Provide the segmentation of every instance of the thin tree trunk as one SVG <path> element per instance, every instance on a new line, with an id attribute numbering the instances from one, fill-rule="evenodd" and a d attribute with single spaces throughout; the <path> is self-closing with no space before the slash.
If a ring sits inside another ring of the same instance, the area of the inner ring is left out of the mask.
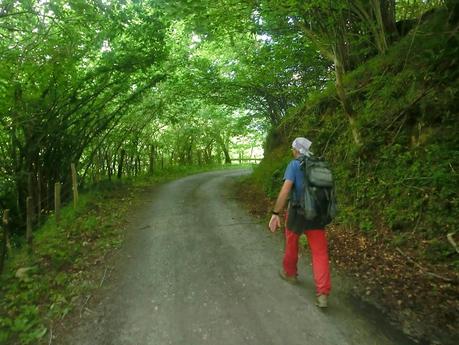
<path id="1" fill-rule="evenodd" d="M 40 171 L 40 168 L 38 168 L 37 175 L 37 220 L 39 227 L 41 224 L 41 220 L 42 202 L 42 175 Z"/>
<path id="2" fill-rule="evenodd" d="M 197 151 L 197 155 L 198 165 L 201 166 L 202 164 L 202 151 L 200 150 Z"/>
<path id="3" fill-rule="evenodd" d="M 107 174 L 109 181 L 111 181 L 112 175 L 112 168 L 110 152 L 106 152 L 106 160 Z"/>
<path id="4" fill-rule="evenodd" d="M 120 179 L 121 179 L 123 172 L 123 165 L 125 156 L 125 152 L 126 153 L 124 149 L 122 149 L 120 155 L 119 159 L 118 164 L 117 178 Z"/>
<path id="5" fill-rule="evenodd" d="M 9 210 L 7 209 L 3 211 L 2 225 L 3 231 L 3 236 L 1 245 L 0 250 L 0 275 L 3 271 L 3 270 L 7 249 L 7 245 L 9 233 Z"/>
<path id="6" fill-rule="evenodd" d="M 219 134 L 216 139 L 220 147 L 223 152 L 224 158 L 224 163 L 227 164 L 231 164 L 231 159 L 229 153 L 229 151 L 227 145 L 226 146 L 224 140 Z"/>
<path id="7" fill-rule="evenodd" d="M 149 174 L 152 175 L 153 175 L 154 171 L 154 167 L 155 153 L 155 147 L 152 143 L 150 146 L 149 164 Z"/>
<path id="8" fill-rule="evenodd" d="M 389 39 L 390 44 L 398 35 L 396 24 L 396 19 L 395 0 L 380 0 L 381 12 L 382 19 L 383 25 L 386 35 Z"/>
<path id="9" fill-rule="evenodd" d="M 225 160 L 225 164 L 231 164 L 231 160 L 228 149 L 227 148 L 225 145 L 222 145 L 222 149 L 224 154 Z"/>
<path id="10" fill-rule="evenodd" d="M 343 80 L 345 72 L 344 67 L 337 51 L 335 51 L 335 57 L 334 61 L 335 69 L 336 81 L 335 83 L 338 96 L 342 104 L 345 113 L 348 119 L 351 131 L 355 144 L 359 146 L 361 145 L 361 141 L 360 134 L 357 127 L 354 111 L 352 106 L 347 96 L 346 91 L 344 87 Z"/>

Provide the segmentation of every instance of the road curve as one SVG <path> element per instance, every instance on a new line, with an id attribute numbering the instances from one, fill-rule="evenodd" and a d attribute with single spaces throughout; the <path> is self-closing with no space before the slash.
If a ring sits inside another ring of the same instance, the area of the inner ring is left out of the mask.
<path id="1" fill-rule="evenodd" d="M 80 325 L 54 343 L 74 345 L 192 345 L 197 344 L 234 345 L 249 344 L 272 345 L 345 345 L 349 344 L 370 345 L 410 344 L 388 334 L 378 322 L 369 320 L 366 314 L 358 311 L 345 299 L 340 297 L 338 281 L 334 281 L 335 294 L 331 296 L 329 309 L 324 312 L 314 306 L 314 289 L 309 265 L 303 257 L 300 261 L 300 286 L 288 285 L 278 277 L 282 256 L 282 241 L 268 232 L 265 224 L 260 224 L 235 202 L 228 187 L 238 177 L 249 170 L 206 172 L 156 187 L 143 208 L 133 211 L 135 221 L 130 226 L 130 231 L 113 274 L 104 286 L 104 295 Z"/>

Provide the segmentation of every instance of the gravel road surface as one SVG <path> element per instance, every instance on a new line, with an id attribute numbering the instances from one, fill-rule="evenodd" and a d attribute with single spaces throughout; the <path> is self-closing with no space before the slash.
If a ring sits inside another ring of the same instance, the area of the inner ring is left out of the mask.
<path id="1" fill-rule="evenodd" d="M 86 345 L 185 345 L 204 344 L 227 345 L 255 344 L 266 345 L 343 345 L 350 344 L 367 345 L 412 344 L 407 340 L 396 334 L 372 312 L 361 311 L 346 295 L 338 279 L 332 280 L 334 287 L 327 311 L 319 310 L 314 304 L 314 288 L 308 258 L 300 258 L 300 284 L 294 287 L 278 278 L 278 271 L 281 265 L 283 244 L 280 235 L 272 235 L 267 229 L 267 225 L 250 216 L 233 198 L 229 187 L 239 177 L 250 170 L 228 170 L 195 175 L 162 185 L 151 192 L 143 207 L 133 211 L 129 234 L 119 256 L 116 268 L 104 283 L 103 294 L 94 305 L 88 304 L 92 311 L 84 314 L 81 323 L 59 339 L 54 340 L 53 344 Z"/>

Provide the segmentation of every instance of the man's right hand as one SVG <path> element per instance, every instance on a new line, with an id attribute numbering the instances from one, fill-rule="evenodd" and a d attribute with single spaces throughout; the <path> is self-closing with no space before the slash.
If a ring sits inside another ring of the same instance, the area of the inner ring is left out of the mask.
<path id="1" fill-rule="evenodd" d="M 275 215 L 273 214 L 271 218 L 269 223 L 269 227 L 270 231 L 274 233 L 277 229 L 278 228 L 280 228 L 281 224 L 280 218 L 279 215 Z"/>

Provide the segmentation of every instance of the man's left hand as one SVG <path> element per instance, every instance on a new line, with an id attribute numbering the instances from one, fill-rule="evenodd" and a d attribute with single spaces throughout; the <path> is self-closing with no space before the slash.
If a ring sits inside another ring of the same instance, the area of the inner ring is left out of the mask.
<path id="1" fill-rule="evenodd" d="M 278 228 L 280 228 L 281 224 L 280 218 L 279 215 L 277 215 L 273 214 L 271 218 L 269 223 L 269 227 L 270 231 L 274 233 L 277 229 Z"/>

